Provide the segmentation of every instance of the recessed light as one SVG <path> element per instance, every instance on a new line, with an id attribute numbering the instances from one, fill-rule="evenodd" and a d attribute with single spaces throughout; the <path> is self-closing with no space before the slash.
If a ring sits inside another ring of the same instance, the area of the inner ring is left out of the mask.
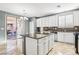
<path id="1" fill-rule="evenodd" d="M 61 5 L 57 5 L 58 8 L 62 6 Z"/>

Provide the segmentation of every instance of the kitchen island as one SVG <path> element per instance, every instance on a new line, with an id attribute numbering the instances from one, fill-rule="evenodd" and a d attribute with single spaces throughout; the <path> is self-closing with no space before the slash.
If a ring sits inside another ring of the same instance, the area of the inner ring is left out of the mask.
<path id="1" fill-rule="evenodd" d="M 54 34 L 52 33 L 50 34 L 27 34 L 25 39 L 26 43 L 25 41 L 25 48 L 26 46 L 25 50 L 26 48 L 25 54 L 28 55 L 45 55 L 50 54 L 48 53 L 52 50 L 54 42 Z"/>

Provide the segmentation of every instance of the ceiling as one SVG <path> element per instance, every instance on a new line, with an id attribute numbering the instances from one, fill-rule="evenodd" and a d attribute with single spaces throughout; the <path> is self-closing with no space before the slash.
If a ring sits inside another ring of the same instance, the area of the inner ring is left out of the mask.
<path id="1" fill-rule="evenodd" d="M 79 8 L 79 4 L 77 3 L 0 3 L 0 10 L 1 10 L 12 13 L 25 16 L 30 17 L 39 17 L 52 14 L 58 13 L 70 10 L 74 9 Z"/>

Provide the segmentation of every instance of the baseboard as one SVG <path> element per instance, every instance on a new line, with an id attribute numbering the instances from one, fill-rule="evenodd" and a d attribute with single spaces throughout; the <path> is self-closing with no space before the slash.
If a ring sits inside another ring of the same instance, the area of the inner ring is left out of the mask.
<path id="1" fill-rule="evenodd" d="M 74 45 L 76 43 L 70 43 L 66 42 L 56 41 L 54 42 L 58 42 L 68 44 Z"/>

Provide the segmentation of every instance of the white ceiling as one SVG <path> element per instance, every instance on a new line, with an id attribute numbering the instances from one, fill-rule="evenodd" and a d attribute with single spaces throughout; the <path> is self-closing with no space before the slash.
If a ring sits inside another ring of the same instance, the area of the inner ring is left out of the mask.
<path id="1" fill-rule="evenodd" d="M 0 3 L 0 10 L 6 11 L 12 13 L 20 15 L 24 15 L 28 17 L 40 17 L 41 16 L 53 14 L 65 11 L 74 9 L 79 8 L 79 4 L 77 3 Z M 61 5 L 60 9 L 58 6 L 57 8 L 57 5 Z"/>

